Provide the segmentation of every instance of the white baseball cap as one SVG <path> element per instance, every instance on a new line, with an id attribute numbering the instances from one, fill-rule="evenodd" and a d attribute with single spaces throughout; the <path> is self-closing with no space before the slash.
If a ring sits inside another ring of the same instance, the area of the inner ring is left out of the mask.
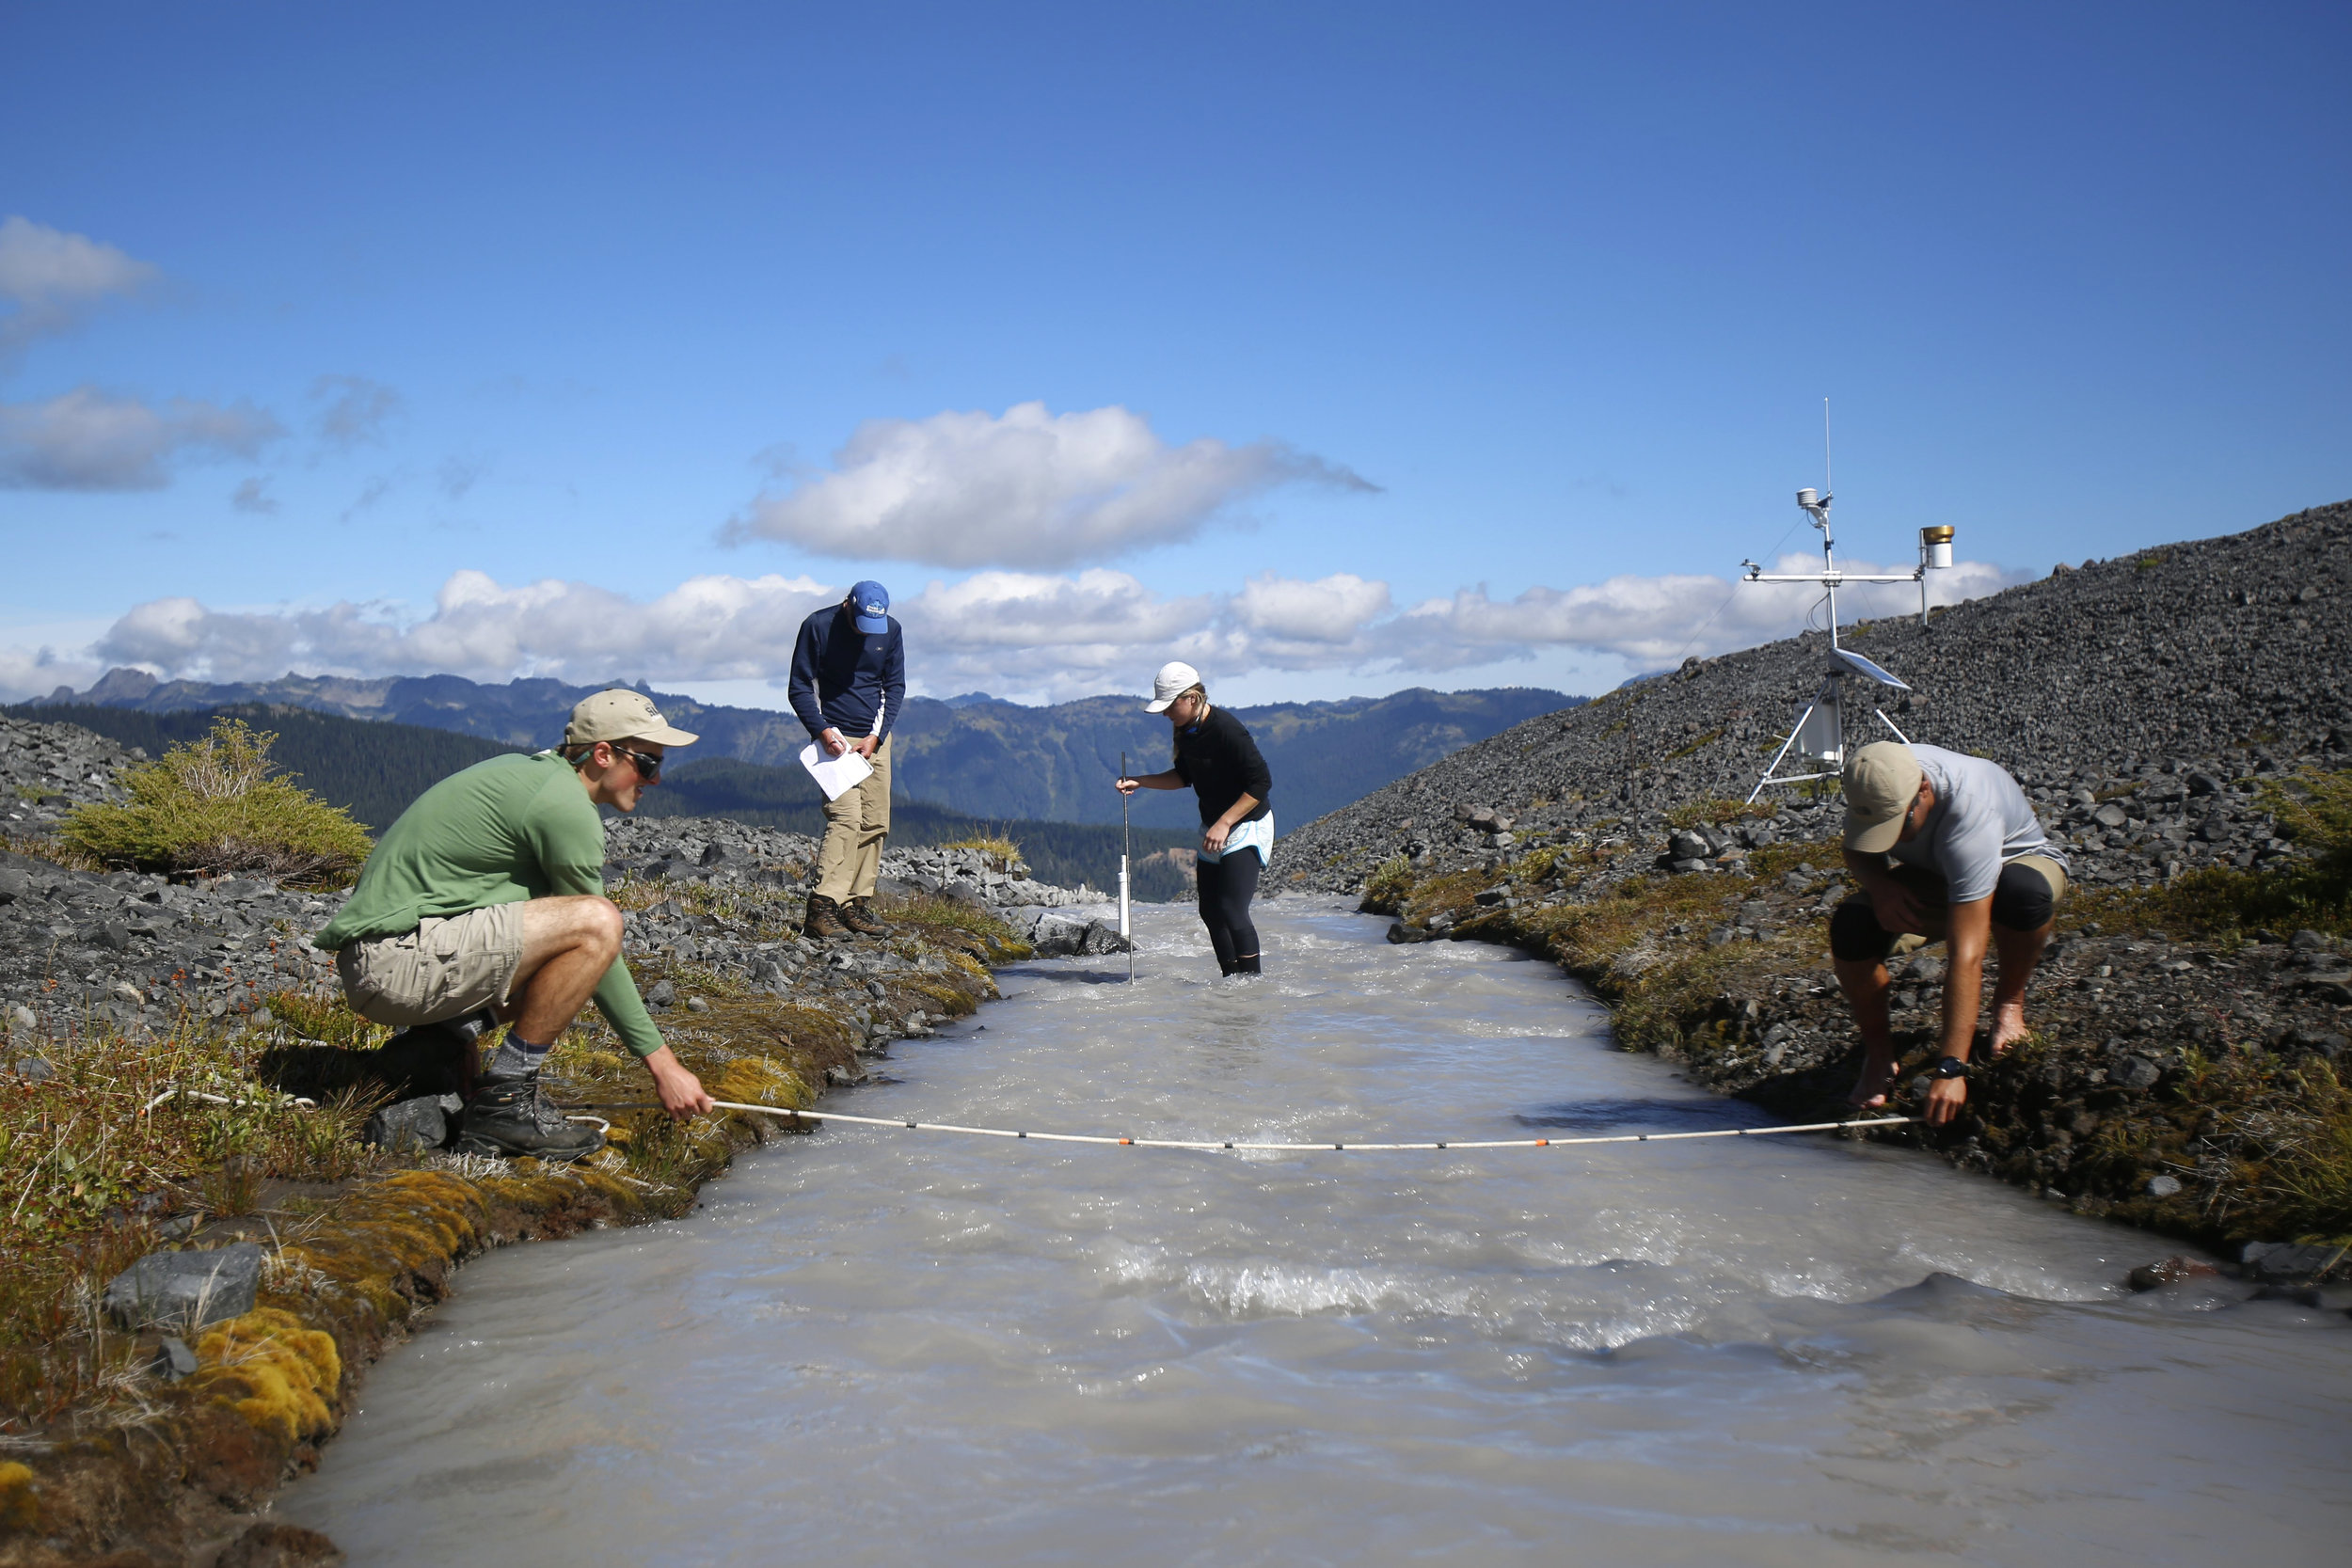
<path id="1" fill-rule="evenodd" d="M 1155 675 L 1153 700 L 1146 705 L 1146 712 L 1162 713 L 1184 691 L 1202 683 L 1200 673 L 1191 665 L 1179 661 L 1170 661 L 1161 667 Z"/>

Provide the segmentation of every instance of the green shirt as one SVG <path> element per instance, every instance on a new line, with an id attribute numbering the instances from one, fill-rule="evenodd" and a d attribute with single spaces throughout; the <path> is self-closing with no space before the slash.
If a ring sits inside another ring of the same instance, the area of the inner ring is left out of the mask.
<path id="1" fill-rule="evenodd" d="M 572 767 L 553 752 L 532 755 L 509 754 L 487 759 L 442 780 L 416 800 L 388 831 L 368 859 L 358 885 L 342 910 L 312 941 L 322 950 L 336 951 L 350 943 L 408 934 L 425 918 L 447 918 L 485 907 L 549 895 L 602 894 L 603 822 Z M 664 1046 L 625 963 L 617 958 L 594 992 L 599 1008 L 636 1055 L 648 1056 Z"/>

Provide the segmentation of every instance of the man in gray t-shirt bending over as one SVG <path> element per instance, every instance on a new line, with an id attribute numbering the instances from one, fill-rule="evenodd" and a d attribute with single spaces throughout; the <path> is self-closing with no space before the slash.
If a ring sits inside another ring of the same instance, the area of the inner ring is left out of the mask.
<path id="1" fill-rule="evenodd" d="M 2026 1034 L 2023 999 L 2067 882 L 2064 858 L 2049 842 L 2018 784 L 1991 761 L 1934 747 L 1882 742 L 1860 748 L 1846 762 L 1842 780 L 1847 805 L 1844 859 L 1861 889 L 1836 911 L 1830 927 L 1834 967 L 1865 1043 L 1867 1056 L 1851 1102 L 1864 1107 L 1882 1107 L 1898 1069 L 1888 1029 L 1886 958 L 1940 941 L 1948 942 L 1940 1057 L 1933 1069 L 1925 1117 L 1931 1125 L 1948 1122 L 1966 1101 L 1965 1083 L 1979 1009 L 1983 965 L 1988 943 L 1999 956 L 1989 1053 L 1997 1054 Z"/>

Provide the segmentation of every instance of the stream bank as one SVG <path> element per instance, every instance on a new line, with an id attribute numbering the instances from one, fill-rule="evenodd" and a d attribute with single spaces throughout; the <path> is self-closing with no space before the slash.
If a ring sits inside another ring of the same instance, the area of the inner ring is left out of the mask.
<path id="1" fill-rule="evenodd" d="M 679 1128 L 650 1108 L 597 1111 L 611 1124 L 609 1148 L 571 1167 L 358 1147 L 350 1138 L 374 1105 L 437 1090 L 345 1008 L 302 941 L 307 900 L 248 879 L 218 894 L 199 885 L 142 908 L 142 879 L 14 856 L 13 914 L 36 931 L 125 907 L 123 943 L 97 943 L 78 1009 L 43 986 L 12 1022 L 1 1086 L 15 1120 L 54 1131 L 63 1150 L 77 1124 L 131 1115 L 141 1147 L 106 1174 L 103 1214 L 61 1212 L 12 1262 L 40 1278 L 12 1285 L 10 1310 L 30 1309 L 33 1287 L 56 1275 L 56 1331 L 48 1343 L 10 1351 L 11 1408 L 53 1407 L 47 1420 L 12 1426 L 0 1455 L 0 1564 L 247 1564 L 340 1561 L 332 1541 L 266 1516 L 276 1488 L 310 1468 L 354 1405 L 365 1369 L 448 1294 L 467 1259 L 512 1243 L 677 1217 L 741 1152 L 790 1132 L 773 1118 L 728 1112 Z M 729 823 L 669 818 L 618 833 L 608 883 L 626 914 L 626 953 L 671 1045 L 718 1099 L 808 1109 L 830 1088 L 884 1079 L 893 1044 L 924 1037 L 998 995 L 991 969 L 1029 955 L 1011 900 L 1067 905 L 1077 895 L 1026 880 L 1020 866 L 974 850 L 922 850 L 888 860 L 887 937 L 809 942 L 798 930 L 813 842 Z M 109 1323 L 94 1286 L 146 1250 L 205 1251 L 246 1242 L 263 1254 L 249 1310 L 199 1324 Z M 593 1012 L 550 1056 L 548 1084 L 564 1104 L 644 1104 L 644 1075 Z M 230 942 L 241 949 L 199 980 L 222 1005 L 113 997 L 103 957 L 134 963 L 155 942 Z M 213 1174 L 157 1179 L 175 1152 L 236 1150 Z M 29 976 L 59 956 L 54 937 L 47 954 L 10 942 L 11 959 Z M 158 911 L 176 916 L 173 927 L 128 932 L 127 920 Z M 44 1186 L 72 1173 L 33 1170 Z M 277 962 L 243 962 L 246 946 Z"/>
<path id="2" fill-rule="evenodd" d="M 2262 1278 L 2249 1247 L 2337 1242 L 2352 1232 L 2352 1102 L 2338 1075 L 2352 993 L 2341 939 L 2318 930 L 2285 932 L 2231 923 L 2231 911 L 2260 903 L 2281 872 L 2226 869 L 2171 886 L 2094 888 L 2066 901 L 2027 1002 L 2033 1037 L 1975 1075 L 1965 1114 L 1943 1130 L 1912 1125 L 1874 1134 L 2015 1184 L 2081 1214 L 2129 1223 L 2240 1258 Z M 1826 920 L 1851 889 L 1842 871 L 1834 800 L 1756 810 L 1713 801 L 1654 827 L 1613 821 L 1425 874 L 1400 859 L 1368 880 L 1361 908 L 1396 917 L 1391 941 L 1475 940 L 1506 943 L 1553 960 L 1612 1006 L 1619 1045 L 1675 1060 L 1694 1083 L 1801 1121 L 1846 1116 L 1861 1049 L 1827 959 Z M 1937 948 L 1893 960 L 1895 1037 L 1905 1069 L 1888 1110 L 1915 1114 L 1939 1037 L 1944 958 Z M 2272 1279 L 2281 1289 L 2310 1291 L 2334 1276 L 2307 1255 Z M 2200 938 L 2182 927 L 2218 924 Z"/>

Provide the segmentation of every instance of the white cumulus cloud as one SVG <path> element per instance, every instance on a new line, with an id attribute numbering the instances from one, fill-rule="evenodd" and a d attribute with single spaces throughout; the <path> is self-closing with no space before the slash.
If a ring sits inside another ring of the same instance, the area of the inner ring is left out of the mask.
<path id="1" fill-rule="evenodd" d="M 729 538 L 766 537 L 838 557 L 916 561 L 947 567 L 1065 567 L 1192 537 L 1209 521 L 1255 495 L 1285 483 L 1309 483 L 1361 490 L 1375 488 L 1346 469 L 1270 440 L 1233 445 L 1205 437 L 1174 447 L 1164 441 L 1142 417 L 1120 405 L 1057 415 L 1032 401 L 997 415 L 947 411 L 921 420 L 878 420 L 864 424 L 835 455 L 831 470 L 760 499 L 727 529 Z"/>
<path id="2" fill-rule="evenodd" d="M 838 600 L 841 592 L 803 578 L 696 577 L 646 604 L 590 584 L 551 579 L 510 588 L 476 571 L 459 571 L 443 584 L 430 616 L 403 619 L 392 607 L 344 601 L 318 610 L 215 611 L 190 598 L 166 598 L 136 606 L 98 640 L 94 652 L 107 663 L 142 665 L 174 677 L 233 681 L 275 678 L 292 670 L 363 676 L 451 673 L 491 682 L 541 673 L 588 682 L 626 673 L 663 678 L 755 679 L 788 669 L 793 635 L 808 610 Z"/>
<path id="3" fill-rule="evenodd" d="M 64 652 L 51 645 L 0 646 L 0 697 L 11 701 L 48 695 L 62 686 L 83 690 L 102 674 L 104 667 L 90 657 L 87 648 Z"/>
<path id="4" fill-rule="evenodd" d="M 1821 589 L 1808 584 L 1740 584 L 1700 573 L 1647 577 L 1627 575 L 1567 590 L 1535 586 L 1508 600 L 1494 600 L 1483 585 L 1417 603 L 1376 630 L 1375 644 L 1402 667 L 1436 671 L 1529 657 L 1539 648 L 1565 646 L 1616 654 L 1648 667 L 1689 655 L 1707 657 L 1793 634 L 1821 622 Z M 1961 562 L 1929 577 L 1930 604 L 1948 604 L 1999 591 L 2032 577 L 1980 562 Z M 1901 582 L 1841 588 L 1840 621 L 1917 612 L 1918 587 Z M 1772 570 L 1782 575 L 1819 570 L 1816 558 L 1788 555 Z M 1888 568 L 1850 561 L 1841 569 L 1858 575 L 1885 573 Z"/>
<path id="5" fill-rule="evenodd" d="M 251 455 L 283 432 L 275 418 L 248 403 L 225 405 L 182 397 L 156 405 L 84 387 L 40 403 L 0 404 L 0 487 L 99 491 L 152 489 L 165 485 L 173 461 L 193 456 Z"/>
<path id="6" fill-rule="evenodd" d="M 69 328 L 106 298 L 133 293 L 158 278 L 160 270 L 105 244 L 33 222 L 19 214 L 0 220 L 0 301 L 10 307 L 0 318 L 0 355 L 14 350 L 35 337 Z"/>
<path id="7" fill-rule="evenodd" d="M 1359 672 L 1368 685 L 1527 658 L 1552 649 L 1615 656 L 1636 670 L 1755 644 L 1803 629 L 1820 596 L 1809 585 L 1742 585 L 1698 574 L 1619 578 L 1563 591 L 1541 586 L 1500 601 L 1480 585 L 1397 609 L 1389 584 L 1344 572 L 1311 580 L 1263 574 L 1229 592 L 1162 595 L 1127 572 L 1094 567 L 1067 575 L 993 571 L 930 583 L 893 607 L 907 630 L 910 678 L 914 689 L 942 695 L 974 689 L 1049 700 L 1142 688 L 1151 671 L 1171 657 L 1187 659 L 1217 682 L 1265 670 Z M 589 682 L 616 676 L 676 682 L 785 679 L 800 621 L 842 598 L 843 587 L 804 578 L 698 576 L 649 601 L 560 578 L 510 586 L 474 570 L 449 577 L 428 614 L 348 600 L 320 609 L 215 610 L 192 598 L 162 598 L 135 607 L 87 649 L 0 655 L 0 690 L 37 694 L 105 664 L 135 664 L 168 676 L 230 681 L 271 678 L 291 671 L 365 676 L 448 672 L 491 682 L 535 674 Z M 2026 578 L 1980 563 L 1964 563 L 1931 578 L 1932 601 L 1945 604 L 1997 590 Z M 1847 616 L 1915 612 L 1917 590 L 1909 583 L 1851 590 L 1840 600 Z M 1779 570 L 1804 571 L 1810 558 L 1788 557 Z"/>
<path id="8" fill-rule="evenodd" d="M 1153 666 L 1170 657 L 1206 657 L 1215 647 L 1221 595 L 1157 596 L 1128 573 L 1097 567 L 1069 576 L 984 572 L 953 585 L 936 581 L 896 609 L 907 629 L 911 673 L 930 690 L 944 692 L 980 689 L 1074 696 L 1131 686 L 1138 661 L 1148 658 Z"/>

